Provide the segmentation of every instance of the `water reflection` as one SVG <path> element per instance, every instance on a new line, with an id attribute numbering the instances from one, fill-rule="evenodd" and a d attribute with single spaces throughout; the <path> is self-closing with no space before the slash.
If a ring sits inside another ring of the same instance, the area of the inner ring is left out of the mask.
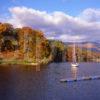
<path id="1" fill-rule="evenodd" d="M 78 68 L 79 67 L 71 67 L 72 78 L 77 78 Z"/>
<path id="2" fill-rule="evenodd" d="M 37 66 L 36 67 L 36 71 L 40 71 L 40 65 L 39 65 Z"/>

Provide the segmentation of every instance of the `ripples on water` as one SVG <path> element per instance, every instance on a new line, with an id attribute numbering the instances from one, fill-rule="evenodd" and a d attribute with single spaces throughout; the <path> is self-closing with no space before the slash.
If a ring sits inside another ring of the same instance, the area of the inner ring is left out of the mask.
<path id="1" fill-rule="evenodd" d="M 51 64 L 43 67 L 41 66 L 42 68 L 37 67 L 37 68 L 30 66 L 13 66 L 15 65 L 9 66 L 0 66 L 0 100 L 100 100 L 100 80 L 95 80 L 78 82 L 66 83 L 60 83 L 60 79 L 63 78 L 68 78 L 80 76 L 87 76 L 100 75 L 100 63 L 81 63 L 79 68 L 77 69 L 72 69 L 69 63 L 53 63 Z"/>

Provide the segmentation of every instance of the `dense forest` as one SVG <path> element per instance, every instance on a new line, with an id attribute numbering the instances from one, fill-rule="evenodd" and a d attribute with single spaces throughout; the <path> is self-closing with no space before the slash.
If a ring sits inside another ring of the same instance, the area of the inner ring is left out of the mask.
<path id="1" fill-rule="evenodd" d="M 9 61 L 11 63 L 10 61 L 13 61 L 15 63 L 19 63 L 17 62 L 24 63 L 42 63 L 55 62 L 59 62 L 66 61 L 71 62 L 72 60 L 72 49 L 73 49 L 72 45 L 69 45 L 57 40 L 49 40 L 45 37 L 43 32 L 42 31 L 33 29 L 29 27 L 15 28 L 11 24 L 7 23 L 0 23 L 0 62 L 7 62 Z M 79 48 L 78 46 L 74 49 L 76 49 L 77 60 L 81 62 L 86 61 L 97 61 L 97 58 L 99 62 L 100 60 L 100 52 L 90 51 L 90 50 Z"/>

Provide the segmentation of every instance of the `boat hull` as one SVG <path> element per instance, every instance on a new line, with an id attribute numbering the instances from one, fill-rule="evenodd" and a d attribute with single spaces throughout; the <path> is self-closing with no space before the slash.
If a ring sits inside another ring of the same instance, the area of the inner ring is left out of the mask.
<path id="1" fill-rule="evenodd" d="M 74 67 L 78 67 L 80 65 L 77 63 L 72 63 L 71 66 Z"/>

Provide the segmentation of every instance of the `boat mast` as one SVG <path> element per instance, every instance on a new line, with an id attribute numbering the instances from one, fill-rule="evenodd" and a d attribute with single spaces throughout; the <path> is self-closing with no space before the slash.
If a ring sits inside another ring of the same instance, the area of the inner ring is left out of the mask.
<path id="1" fill-rule="evenodd" d="M 73 62 L 76 63 L 76 52 L 75 47 L 75 43 L 74 41 L 73 48 Z"/>

